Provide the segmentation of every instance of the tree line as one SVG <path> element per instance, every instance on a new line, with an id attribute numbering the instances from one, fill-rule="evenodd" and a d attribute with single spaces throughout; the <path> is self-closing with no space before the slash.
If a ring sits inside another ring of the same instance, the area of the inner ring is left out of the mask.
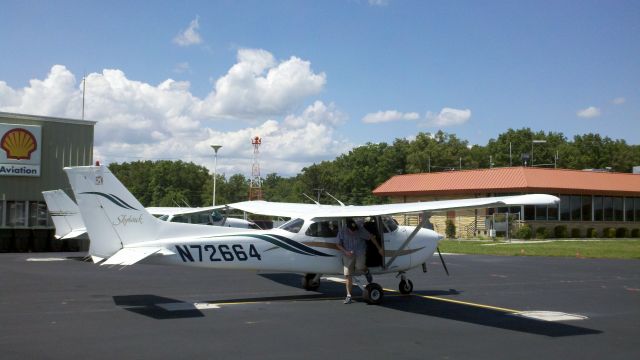
<path id="1" fill-rule="evenodd" d="M 616 172 L 631 172 L 633 166 L 640 166 L 640 145 L 629 145 L 623 140 L 616 140 L 591 133 L 575 136 L 570 140 L 559 132 L 535 132 L 528 128 L 510 129 L 491 140 L 484 146 L 472 145 L 452 134 L 441 131 L 434 133 L 419 132 L 414 139 L 396 139 L 392 144 L 382 143 L 369 143 L 355 148 L 331 161 L 323 161 L 304 168 L 294 177 L 283 177 L 275 173 L 267 174 L 262 181 L 264 200 L 290 202 L 310 202 L 309 197 L 326 204 L 337 204 L 327 193 L 346 203 L 354 205 L 384 203 L 388 199 L 372 196 L 372 190 L 394 175 L 428 172 L 451 171 L 496 167 L 519 166 L 553 167 L 569 169 L 604 169 Z M 142 161 L 109 164 L 109 168 L 140 201 L 145 206 L 206 206 L 212 204 L 213 179 L 207 168 L 190 162 L 161 160 L 157 161 Z M 250 179 L 241 174 L 235 174 L 228 177 L 218 174 L 216 180 L 216 204 L 222 204 L 247 200 Z"/>

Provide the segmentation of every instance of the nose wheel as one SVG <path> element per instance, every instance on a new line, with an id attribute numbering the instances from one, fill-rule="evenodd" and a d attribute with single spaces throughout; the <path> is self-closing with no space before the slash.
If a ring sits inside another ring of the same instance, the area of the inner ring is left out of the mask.
<path id="1" fill-rule="evenodd" d="M 399 283 L 399 291 L 400 293 L 405 295 L 410 294 L 413 290 L 413 284 L 411 280 L 407 279 L 404 272 L 400 272 L 399 271 L 398 276 L 400 276 L 401 280 Z"/>
<path id="2" fill-rule="evenodd" d="M 411 280 L 407 279 L 404 279 L 400 281 L 399 286 L 399 290 L 401 294 L 406 294 L 404 295 L 410 294 L 413 290 L 413 284 Z"/>

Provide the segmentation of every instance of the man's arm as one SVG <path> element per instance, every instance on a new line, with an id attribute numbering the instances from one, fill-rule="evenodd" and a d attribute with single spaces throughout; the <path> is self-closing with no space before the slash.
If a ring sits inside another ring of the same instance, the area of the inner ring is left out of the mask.
<path id="1" fill-rule="evenodd" d="M 352 251 L 348 251 L 343 247 L 344 235 L 342 231 L 340 231 L 338 235 L 338 242 L 336 243 L 336 247 L 343 253 L 348 256 L 352 256 L 353 254 L 353 252 Z"/>

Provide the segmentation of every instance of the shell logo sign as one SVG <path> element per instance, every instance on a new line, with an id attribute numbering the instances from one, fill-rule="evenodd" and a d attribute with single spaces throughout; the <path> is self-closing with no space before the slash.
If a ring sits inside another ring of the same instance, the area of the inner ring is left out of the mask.
<path id="1" fill-rule="evenodd" d="M 6 153 L 7 158 L 19 160 L 24 159 L 30 159 L 32 154 L 37 148 L 37 142 L 33 134 L 27 130 L 22 128 L 16 128 L 4 134 L 0 142 L 0 146 Z"/>
<path id="2" fill-rule="evenodd" d="M 33 125 L 24 125 L 0 123 L 0 176 L 40 176 L 41 145 L 41 127 Z"/>

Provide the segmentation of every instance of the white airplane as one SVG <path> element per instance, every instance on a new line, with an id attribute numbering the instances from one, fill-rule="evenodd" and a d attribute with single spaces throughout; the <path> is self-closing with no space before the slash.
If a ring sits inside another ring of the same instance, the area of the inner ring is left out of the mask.
<path id="1" fill-rule="evenodd" d="M 229 217 L 222 214 L 219 210 L 224 208 L 224 206 L 212 206 L 210 207 L 198 207 L 194 208 L 180 207 L 151 207 L 145 208 L 148 212 L 163 221 L 207 225 L 241 228 L 245 228 L 260 229 L 254 222 L 236 218 Z"/>
<path id="2" fill-rule="evenodd" d="M 76 238 L 87 239 L 86 229 L 77 205 L 63 190 L 57 190 L 43 191 L 42 193 L 56 230 L 55 235 L 56 239 L 71 239 Z M 223 215 L 219 210 L 225 206 L 216 206 L 214 207 L 198 207 L 194 208 L 186 207 L 152 207 L 146 208 L 149 213 L 163 221 L 188 223 L 243 228 L 259 228 L 254 222 L 241 219 L 233 218 Z"/>
<path id="3" fill-rule="evenodd" d="M 55 239 L 60 239 L 87 238 L 86 230 L 77 205 L 63 190 L 42 191 L 42 193 L 56 230 L 55 235 Z"/>
<path id="4" fill-rule="evenodd" d="M 320 274 L 342 275 L 341 252 L 336 248 L 338 227 L 344 226 L 346 218 L 358 218 L 366 220 L 365 225 L 374 232 L 383 247 L 383 255 L 369 260 L 371 274 L 398 273 L 401 278 L 399 288 L 402 293 L 410 293 L 413 289 L 413 283 L 406 277 L 405 272 L 415 267 L 422 266 L 432 257 L 442 236 L 424 227 L 431 213 L 452 210 L 511 206 L 516 205 L 553 205 L 559 202 L 558 197 L 542 194 L 365 206 L 343 206 L 277 203 L 258 201 L 229 204 L 232 208 L 263 214 L 286 216 L 293 219 L 278 228 L 269 230 L 257 230 L 163 222 L 152 216 L 106 167 L 102 166 L 65 167 L 91 241 L 90 255 L 95 262 L 104 265 L 131 265 L 141 262 L 160 264 L 181 265 L 205 268 L 257 270 L 303 273 L 303 287 L 313 290 L 320 286 Z M 353 282 L 362 289 L 365 302 L 379 304 L 383 297 L 382 287 L 374 282 L 364 285 L 356 275 Z M 422 221 L 417 227 L 399 226 L 388 215 L 422 212 Z"/>

